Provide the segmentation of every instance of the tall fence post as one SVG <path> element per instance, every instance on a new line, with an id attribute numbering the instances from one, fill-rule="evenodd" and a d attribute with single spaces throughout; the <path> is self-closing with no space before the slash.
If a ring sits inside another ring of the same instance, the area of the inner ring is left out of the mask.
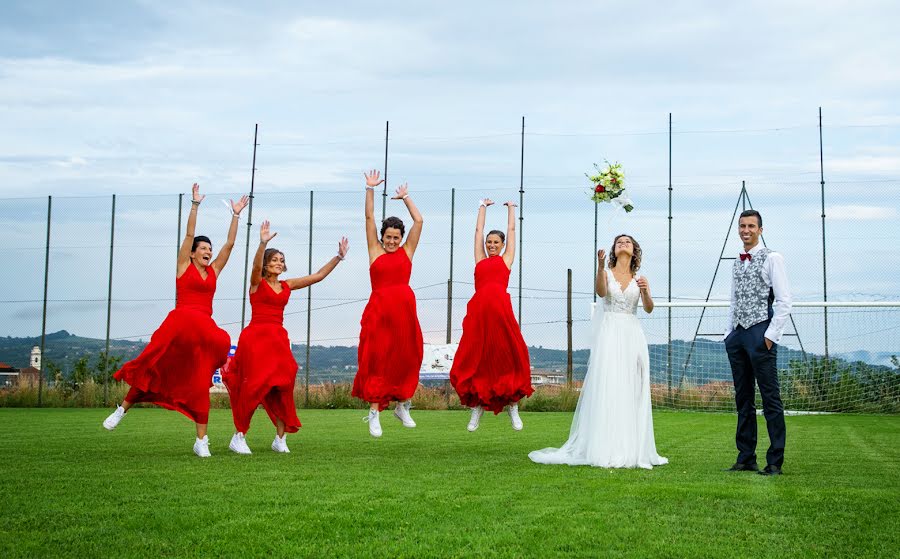
<path id="1" fill-rule="evenodd" d="M 522 117 L 521 134 L 520 169 L 520 188 L 519 192 L 520 196 L 519 209 L 519 229 L 518 233 L 519 247 L 517 256 L 519 264 L 518 283 L 518 319 L 521 331 L 522 325 L 522 281 L 523 259 L 524 255 L 523 248 L 523 231 L 524 209 L 523 205 L 524 195 L 524 150 L 525 116 Z"/>
<path id="2" fill-rule="evenodd" d="M 183 197 L 183 193 L 179 193 L 178 198 L 178 216 L 177 220 L 176 243 L 176 276 L 177 278 L 178 260 L 178 256 L 180 253 L 180 249 L 182 241 L 182 235 L 181 231 L 182 225 Z M 177 290 L 176 290 L 175 302 L 177 306 Z"/>
<path id="3" fill-rule="evenodd" d="M 49 256 L 50 240 L 51 222 L 52 196 L 48 196 L 47 217 L 45 253 L 44 287 L 43 296 L 42 326 L 41 337 L 41 358 L 40 369 L 38 378 L 39 382 L 38 400 L 36 404 L 40 407 L 42 403 L 43 380 L 46 361 L 46 328 L 47 306 L 49 271 Z"/>
<path id="4" fill-rule="evenodd" d="M 247 284 L 248 278 L 249 254 L 252 223 L 252 215 L 254 195 L 257 146 L 259 145 L 257 141 L 258 137 L 258 123 L 255 124 L 251 176 L 251 187 L 249 196 L 249 200 L 245 254 L 244 273 L 242 297 L 241 329 L 243 329 L 245 324 L 246 302 L 247 304 L 248 290 Z"/>
<path id="5" fill-rule="evenodd" d="M 447 295 L 447 312 L 446 343 L 451 344 L 452 318 L 453 278 L 453 256 L 454 242 L 455 220 L 455 188 L 451 188 L 451 193 L 450 235 L 450 264 L 448 284 Z"/>
<path id="6" fill-rule="evenodd" d="M 572 270 L 570 267 L 567 271 L 567 385 L 571 388 L 573 381 L 573 338 L 572 331 L 573 327 L 572 306 Z"/>
<path id="7" fill-rule="evenodd" d="M 382 222 L 386 217 L 386 202 L 388 194 L 388 159 L 389 137 L 389 121 L 386 121 L 385 134 L 385 147 L 383 184 L 382 201 Z"/>
<path id="8" fill-rule="evenodd" d="M 669 113 L 668 134 L 668 252 L 668 295 L 667 299 L 670 304 L 672 300 L 672 222 L 673 218 L 672 211 L 672 198 L 673 194 L 672 177 L 672 113 Z M 673 362 L 672 339 L 672 309 L 670 305 L 667 309 L 667 365 L 667 398 L 669 406 L 673 404 L 672 397 L 672 368 Z"/>
<path id="9" fill-rule="evenodd" d="M 592 286 L 593 296 L 593 300 L 595 303 L 597 298 L 596 287 L 595 289 L 596 283 L 598 267 L 598 208 L 599 204 L 595 203 L 594 206 L 594 236 L 593 259 L 593 282 Z"/>
<path id="10" fill-rule="evenodd" d="M 305 407 L 309 407 L 309 390 L 310 368 L 311 319 L 311 297 L 312 285 L 307 288 L 307 329 L 306 344 L 305 367 Z M 310 206 L 309 223 L 308 256 L 308 274 L 312 274 L 313 229 L 314 192 L 311 189 L 309 205 Z"/>
<path id="11" fill-rule="evenodd" d="M 110 238 L 109 266 L 108 283 L 107 306 L 106 334 L 105 345 L 105 357 L 103 362 L 104 396 L 103 400 L 104 406 L 108 406 L 108 379 L 109 373 L 108 368 L 109 364 L 111 315 L 111 303 L 113 274 L 114 252 L 114 237 L 115 225 L 116 203 L 116 195 L 112 194 Z"/>
<path id="12" fill-rule="evenodd" d="M 822 238 L 822 258 L 823 280 L 823 301 L 827 303 L 827 273 L 826 230 L 825 193 L 823 146 L 822 107 L 819 107 L 819 137 L 820 159 L 820 180 L 821 202 Z M 824 314 L 824 354 L 827 363 L 829 356 L 828 310 L 828 309 L 827 305 L 823 308 Z"/>

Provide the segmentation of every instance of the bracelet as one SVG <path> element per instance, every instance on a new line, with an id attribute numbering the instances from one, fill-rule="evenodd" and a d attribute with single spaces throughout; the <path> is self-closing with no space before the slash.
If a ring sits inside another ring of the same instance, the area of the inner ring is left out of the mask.
<path id="1" fill-rule="evenodd" d="M 236 213 L 232 211 L 232 216 L 239 219 L 240 215 L 239 213 Z"/>
<path id="2" fill-rule="evenodd" d="M 336 255 L 340 262 L 341 261 L 345 260 L 345 257 L 341 257 L 338 253 L 338 255 Z"/>
<path id="3" fill-rule="evenodd" d="M 191 200 L 191 204 L 195 206 L 199 206 L 201 202 L 196 200 Z"/>
<path id="4" fill-rule="evenodd" d="M 403 196 L 402 195 L 401 200 L 405 200 L 406 199 L 409 197 L 409 194 L 407 194 Z"/>
<path id="5" fill-rule="evenodd" d="M 480 200 L 479 202 L 479 206 L 482 207 L 487 207 L 487 205 L 484 200 Z"/>
<path id="6" fill-rule="evenodd" d="M 375 189 L 375 187 L 373 186 L 368 186 L 368 184 L 365 188 L 368 190 L 370 190 L 374 191 Z"/>

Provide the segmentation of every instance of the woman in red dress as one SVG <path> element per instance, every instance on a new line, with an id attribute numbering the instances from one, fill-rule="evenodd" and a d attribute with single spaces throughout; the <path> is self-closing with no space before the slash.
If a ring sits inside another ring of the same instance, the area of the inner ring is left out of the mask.
<path id="1" fill-rule="evenodd" d="M 388 217 L 382 223 L 380 241 L 374 219 L 374 188 L 383 182 L 378 171 L 373 170 L 365 174 L 366 182 L 365 217 L 372 293 L 362 315 L 360 340 L 358 348 L 358 371 L 353 384 L 352 395 L 371 404 L 367 419 L 372 437 L 382 436 L 379 415 L 392 401 L 398 401 L 393 413 L 405 427 L 412 428 L 416 426 L 409 413 L 411 399 L 417 387 L 423 355 L 423 339 L 416 312 L 416 298 L 409 284 L 413 257 L 422 232 L 423 219 L 408 193 L 408 188 L 405 183 L 398 188 L 393 199 L 404 201 L 413 223 L 405 242 L 401 245 L 405 227 L 398 217 Z"/>
<path id="2" fill-rule="evenodd" d="M 497 415 L 507 406 L 513 429 L 521 430 L 523 426 L 518 410 L 517 401 L 532 394 L 530 363 L 527 348 L 514 315 L 507 288 L 515 254 L 515 202 L 505 202 L 508 209 L 508 223 L 506 235 L 496 230 L 490 231 L 485 241 L 483 234 L 486 210 L 494 202 L 485 198 L 479 206 L 475 236 L 475 293 L 467 305 L 467 313 L 463 322 L 463 334 L 454 358 L 450 374 L 451 383 L 458 393 L 462 404 L 473 409 L 467 430 L 476 431 L 485 408 Z"/>
<path id="3" fill-rule="evenodd" d="M 276 428 L 276 436 L 271 446 L 275 452 L 290 453 L 286 443 L 286 433 L 296 433 L 301 425 L 297 416 L 293 393 L 298 366 L 291 351 L 288 335 L 283 325 L 283 313 L 292 291 L 317 283 L 330 274 L 347 253 L 348 241 L 344 237 L 339 244 L 338 254 L 313 275 L 279 281 L 278 276 L 287 270 L 283 252 L 266 246 L 278 233 L 270 233 L 270 223 L 264 220 L 260 229 L 260 242 L 254 258 L 250 281 L 249 297 L 252 309 L 252 317 L 249 324 L 241 333 L 234 358 L 224 367 L 223 380 L 229 391 L 234 422 L 236 430 L 228 448 L 239 454 L 252 454 L 245 438 L 253 414 L 261 403 Z"/>
<path id="4" fill-rule="evenodd" d="M 197 437 L 193 449 L 199 457 L 210 457 L 207 433 L 208 414 L 210 405 L 209 396 L 213 372 L 225 363 L 231 343 L 229 334 L 218 327 L 212 318 L 212 303 L 218 277 L 228 260 L 235 242 L 240 212 L 247 206 L 249 199 L 246 195 L 237 202 L 231 202 L 232 214 L 227 240 L 216 257 L 212 259 L 212 244 L 208 237 L 194 235 L 198 209 L 205 196 L 200 195 L 197 183 L 192 186 L 192 204 L 187 223 L 186 234 L 177 256 L 176 295 L 176 306 L 153 334 L 149 343 L 138 357 L 127 363 L 114 375 L 115 380 L 125 380 L 131 387 L 122 404 L 102 424 L 107 430 L 115 428 L 132 405 L 140 402 L 153 403 L 182 413 L 195 422 Z"/>

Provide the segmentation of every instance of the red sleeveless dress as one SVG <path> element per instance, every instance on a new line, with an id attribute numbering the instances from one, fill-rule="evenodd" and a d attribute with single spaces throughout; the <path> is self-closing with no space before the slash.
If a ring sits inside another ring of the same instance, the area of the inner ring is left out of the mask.
<path id="1" fill-rule="evenodd" d="M 176 279 L 176 306 L 153 334 L 149 343 L 137 358 L 124 364 L 114 375 L 114 379 L 126 381 L 132 387 L 125 400 L 134 403 L 144 402 L 151 403 L 182 413 L 199 424 L 207 424 L 210 404 L 209 395 L 213 372 L 226 362 L 231 343 L 229 334 L 217 326 L 212 317 L 212 302 L 216 287 L 216 273 L 210 265 L 206 267 L 207 276 L 205 280 L 192 262 L 180 277 Z"/>
<path id="2" fill-rule="evenodd" d="M 298 366 L 291 351 L 288 334 L 283 325 L 283 313 L 292 291 L 285 280 L 281 282 L 281 293 L 276 293 L 264 279 L 249 297 L 252 309 L 251 323 L 241 332 L 235 356 L 223 370 L 223 381 L 229 391 L 234 422 L 237 432 L 246 433 L 249 428 L 252 415 L 261 403 L 274 425 L 280 418 L 285 425 L 285 431 L 291 433 L 297 432 L 301 424 L 297 416 L 293 394 Z"/>
<path id="3" fill-rule="evenodd" d="M 510 272 L 501 256 L 483 258 L 475 267 L 475 293 L 467 305 L 467 313 L 463 321 L 463 333 L 454 358 L 450 374 L 450 382 L 459 395 L 461 403 L 468 407 L 480 406 L 497 414 L 506 406 L 532 394 L 530 362 L 527 348 L 514 315 L 510 297 L 507 291 Z"/>
<path id="4" fill-rule="evenodd" d="M 358 348 L 358 371 L 354 380 L 352 395 L 367 402 L 379 404 L 379 409 L 384 410 L 392 400 L 405 401 L 412 397 L 417 387 L 423 356 L 423 339 L 417 316 L 415 295 L 409 286 L 412 264 L 402 246 L 397 251 L 379 256 L 370 266 L 372 293 L 362 315 L 360 340 Z"/>

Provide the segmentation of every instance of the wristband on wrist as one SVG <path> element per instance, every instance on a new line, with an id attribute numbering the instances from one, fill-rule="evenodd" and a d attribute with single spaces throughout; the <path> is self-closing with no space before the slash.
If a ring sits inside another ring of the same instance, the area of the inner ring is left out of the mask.
<path id="1" fill-rule="evenodd" d="M 486 205 L 485 200 L 483 200 L 483 199 L 479 201 L 479 206 L 482 207 L 487 207 L 487 203 Z"/>
<path id="2" fill-rule="evenodd" d="M 403 196 L 402 195 L 401 200 L 405 200 L 406 199 L 409 197 L 409 194 L 407 194 Z"/>
<path id="3" fill-rule="evenodd" d="M 374 192 L 375 188 L 374 186 L 368 186 L 368 184 L 365 188 L 368 190 L 373 190 Z"/>
<path id="4" fill-rule="evenodd" d="M 199 206 L 201 202 L 197 200 L 191 200 L 191 204 L 195 206 Z"/>

